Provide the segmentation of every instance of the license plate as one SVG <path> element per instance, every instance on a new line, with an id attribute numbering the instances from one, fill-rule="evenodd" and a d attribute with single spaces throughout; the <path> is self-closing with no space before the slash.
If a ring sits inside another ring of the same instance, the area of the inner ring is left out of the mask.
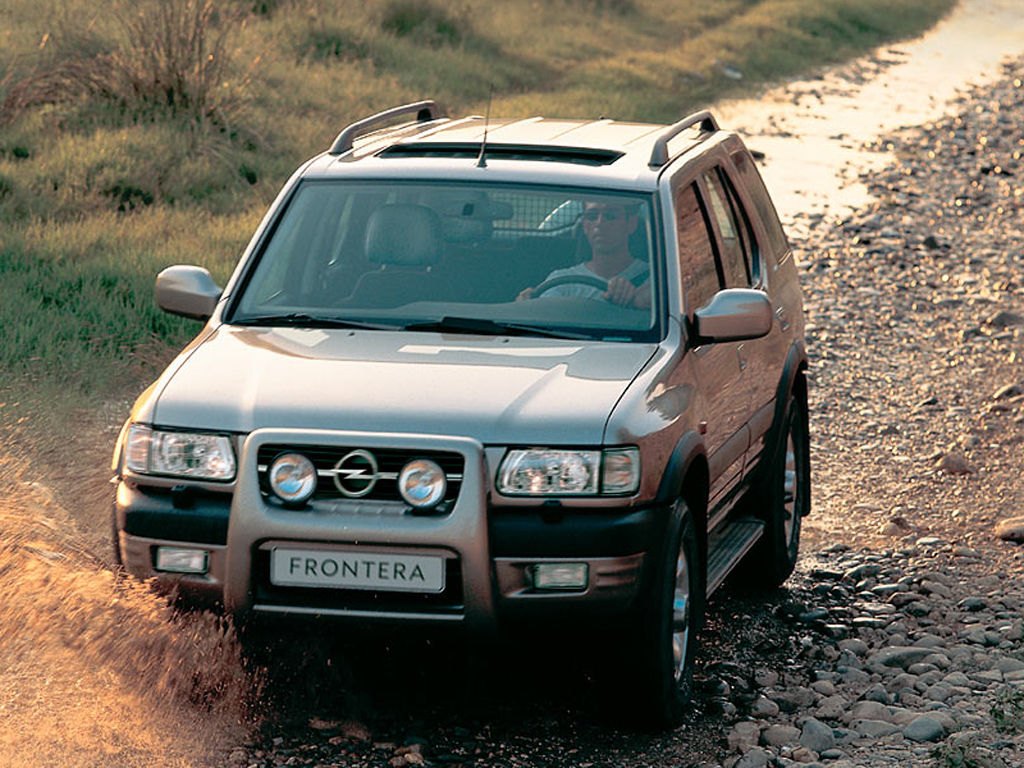
<path id="1" fill-rule="evenodd" d="M 445 581 L 444 557 L 361 551 L 315 550 L 283 548 L 275 548 L 271 553 L 271 567 L 270 580 L 273 585 L 388 591 L 439 593 L 444 590 Z"/>

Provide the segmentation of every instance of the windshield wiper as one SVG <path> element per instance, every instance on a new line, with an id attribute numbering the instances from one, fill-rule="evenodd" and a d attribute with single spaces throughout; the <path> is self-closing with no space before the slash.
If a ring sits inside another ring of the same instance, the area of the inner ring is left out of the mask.
<path id="1" fill-rule="evenodd" d="M 373 323 L 336 317 L 314 315 L 300 312 L 273 314 L 237 318 L 232 321 L 240 325 L 312 327 L 317 328 L 341 328 L 379 330 L 397 330 L 398 326 L 385 324 Z"/>
<path id="2" fill-rule="evenodd" d="M 419 331 L 453 332 L 484 335 L 542 336 L 546 337 L 570 339 L 591 339 L 589 335 L 528 324 L 514 323 L 500 323 L 488 319 L 456 316 L 444 316 L 438 320 L 414 323 L 404 326 L 404 330 Z"/>

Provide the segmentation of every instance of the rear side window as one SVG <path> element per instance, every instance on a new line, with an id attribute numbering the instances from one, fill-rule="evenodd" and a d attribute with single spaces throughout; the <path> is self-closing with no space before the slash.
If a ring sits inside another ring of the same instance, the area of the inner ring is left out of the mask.
<path id="1" fill-rule="evenodd" d="M 708 303 L 719 289 L 719 277 L 717 264 L 706 220 L 694 184 L 687 184 L 675 189 L 674 196 L 675 220 L 679 250 L 678 254 L 683 291 L 686 297 L 688 311 L 692 312 Z"/>
<path id="2" fill-rule="evenodd" d="M 702 174 L 708 191 L 708 202 L 709 212 L 716 225 L 719 237 L 721 262 L 723 271 L 724 287 L 748 287 L 751 283 L 751 267 L 747 249 L 749 241 L 748 233 L 744 229 L 744 223 L 737 214 L 734 201 L 727 196 L 726 187 L 718 169 L 713 169 Z"/>
<path id="3" fill-rule="evenodd" d="M 778 218 L 777 213 L 752 158 L 748 152 L 742 150 L 732 153 L 731 158 L 742 183 L 749 194 L 757 216 L 762 224 L 768 240 L 767 245 L 776 260 L 780 260 L 789 249 L 788 242 Z"/>

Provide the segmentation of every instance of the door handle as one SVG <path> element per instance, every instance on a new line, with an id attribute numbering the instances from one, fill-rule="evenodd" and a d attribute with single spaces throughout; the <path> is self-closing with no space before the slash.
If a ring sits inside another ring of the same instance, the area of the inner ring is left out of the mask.
<path id="1" fill-rule="evenodd" d="M 775 311 L 775 316 L 779 319 L 781 328 L 784 331 L 789 329 L 790 325 L 785 307 L 780 305 Z"/>

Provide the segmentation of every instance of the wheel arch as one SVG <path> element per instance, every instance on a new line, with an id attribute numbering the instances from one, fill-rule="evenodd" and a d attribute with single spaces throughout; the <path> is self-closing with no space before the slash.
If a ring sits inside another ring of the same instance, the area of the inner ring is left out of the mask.
<path id="1" fill-rule="evenodd" d="M 691 430 L 684 434 L 677 444 L 666 466 L 658 492 L 658 502 L 667 506 L 680 497 L 685 501 L 693 522 L 701 565 L 700 574 L 702 584 L 706 585 L 706 571 L 708 550 L 707 539 L 707 503 L 710 478 L 709 469 L 704 442 L 699 433 Z"/>
<path id="2" fill-rule="evenodd" d="M 770 440 L 768 444 L 771 450 L 770 458 L 774 458 L 775 452 L 781 448 L 781 433 L 786 413 L 787 406 L 791 394 L 801 398 L 805 406 L 807 401 L 807 388 L 806 373 L 808 369 L 808 360 L 803 340 L 797 338 L 790 347 L 777 388 L 772 424 L 769 430 Z"/>

